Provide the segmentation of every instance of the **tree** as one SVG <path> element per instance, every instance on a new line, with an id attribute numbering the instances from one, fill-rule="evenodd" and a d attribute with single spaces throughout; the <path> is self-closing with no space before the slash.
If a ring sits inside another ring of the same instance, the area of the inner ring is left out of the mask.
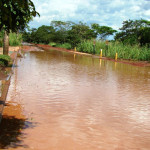
<path id="1" fill-rule="evenodd" d="M 28 30 L 28 32 L 26 31 L 23 32 L 23 40 L 27 42 L 40 43 L 49 44 L 49 42 L 53 42 L 55 39 L 55 34 L 56 36 L 55 29 L 51 26 L 49 26 L 43 25 L 38 28 L 39 29 L 33 28 Z"/>
<path id="2" fill-rule="evenodd" d="M 99 37 L 101 38 L 99 39 L 103 39 L 103 40 L 107 38 L 108 36 L 113 35 L 116 31 L 117 33 L 117 31 L 110 27 L 106 26 L 101 26 L 98 24 L 92 24 L 92 28 L 98 36 Z"/>
<path id="3" fill-rule="evenodd" d="M 91 29 L 90 28 L 89 26 L 81 22 L 80 22 L 77 24 L 72 25 L 71 31 L 70 29 L 68 32 L 68 39 L 69 41 L 67 42 L 71 43 L 72 47 L 74 47 L 83 40 L 87 40 L 89 39 L 96 38 L 97 36 L 95 32 Z"/>
<path id="4" fill-rule="evenodd" d="M 3 53 L 8 55 L 8 49 L 9 43 L 8 39 L 9 33 L 10 31 L 15 32 L 17 32 L 19 30 L 23 30 L 27 25 L 32 18 L 39 14 L 40 13 L 36 12 L 35 7 L 32 1 L 30 0 L 21 0 L 23 1 L 17 0 L 1 0 L 0 3 L 0 9 L 1 7 L 0 14 L 0 32 L 2 29 L 5 30 Z"/>
<path id="5" fill-rule="evenodd" d="M 62 43 L 63 43 L 67 42 L 68 32 L 71 28 L 71 26 L 75 24 L 74 22 L 69 21 L 65 22 L 61 21 L 52 21 L 50 25 L 55 29 L 55 42 Z"/>
<path id="6" fill-rule="evenodd" d="M 51 41 L 53 41 L 55 32 L 54 28 L 52 26 L 48 26 L 42 25 L 43 26 L 39 27 L 35 33 L 35 37 L 34 35 L 35 39 L 34 42 L 39 43 L 43 43 L 47 44 Z"/>
<path id="7" fill-rule="evenodd" d="M 128 20 L 123 22 L 123 26 L 120 28 L 120 32 L 116 34 L 115 39 L 116 40 L 122 41 L 124 43 L 133 44 L 137 44 L 144 45 L 148 43 L 150 43 L 150 21 L 145 20 L 141 19 L 142 20 Z"/>

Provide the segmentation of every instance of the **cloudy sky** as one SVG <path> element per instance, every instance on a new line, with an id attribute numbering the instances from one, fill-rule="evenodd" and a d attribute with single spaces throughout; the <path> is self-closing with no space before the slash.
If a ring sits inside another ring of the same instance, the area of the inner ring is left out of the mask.
<path id="1" fill-rule="evenodd" d="M 42 25 L 50 25 L 50 22 L 53 20 L 70 21 L 77 22 L 81 21 L 88 24 L 93 23 L 97 23 L 101 25 L 104 25 L 113 27 L 114 29 L 118 29 L 122 26 L 122 22 L 126 20 L 133 19 L 145 19 L 150 21 L 150 0 L 31 0 L 34 2 L 36 9 L 40 14 L 40 17 L 35 17 L 33 21 L 29 24 L 32 28 L 34 27 L 36 28 Z"/>

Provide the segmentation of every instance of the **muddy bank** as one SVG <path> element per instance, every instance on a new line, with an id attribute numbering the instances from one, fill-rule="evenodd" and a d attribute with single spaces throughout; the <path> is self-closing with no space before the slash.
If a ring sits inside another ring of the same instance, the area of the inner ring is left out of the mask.
<path id="1" fill-rule="evenodd" d="M 25 45 L 21 47 L 21 51 L 25 52 L 34 51 L 40 51 L 38 50 L 40 49 L 35 46 Z"/>
<path id="2" fill-rule="evenodd" d="M 9 56 L 11 57 L 12 61 L 13 63 L 15 59 L 18 51 L 20 48 L 19 46 L 9 46 Z M 6 73 L 10 71 L 8 70 L 12 70 L 11 69 L 10 67 L 4 67 L 0 66 L 0 80 L 4 80 L 8 77 L 8 73 Z M 3 49 L 4 48 L 0 47 L 0 54 L 3 54 Z"/>
<path id="3" fill-rule="evenodd" d="M 1 122 L 3 111 L 4 108 L 7 95 L 10 83 L 11 76 L 13 71 L 13 67 L 15 63 L 17 56 L 19 48 L 15 49 L 14 50 L 11 54 L 9 54 L 12 60 L 12 67 L 1 67 L 0 70 L 1 68 L 0 73 L 0 122 Z"/>
<path id="4" fill-rule="evenodd" d="M 0 121 L 1 123 L 1 119 L 3 111 L 4 108 L 7 95 L 10 83 L 11 76 L 13 72 L 14 66 L 15 66 L 17 57 L 23 57 L 23 53 L 30 51 L 35 51 L 40 50 L 36 47 L 32 46 L 28 45 L 29 46 L 13 47 L 9 47 L 9 54 L 12 60 L 12 67 L 0 67 Z M 0 48 L 1 53 L 2 52 L 2 48 Z"/>
<path id="5" fill-rule="evenodd" d="M 85 53 L 79 52 L 75 52 L 73 49 L 69 50 L 68 50 L 64 48 L 53 47 L 48 45 L 36 44 L 36 46 L 41 48 L 45 50 L 53 49 L 54 50 L 63 51 L 76 54 L 82 55 L 91 56 L 95 58 L 99 58 L 99 56 Z M 146 61 L 137 61 L 123 60 L 119 60 L 118 58 L 117 62 L 131 65 L 135 66 L 144 67 L 150 67 L 150 62 Z M 103 59 L 116 62 L 114 59 L 110 58 L 102 57 L 102 59 Z"/>

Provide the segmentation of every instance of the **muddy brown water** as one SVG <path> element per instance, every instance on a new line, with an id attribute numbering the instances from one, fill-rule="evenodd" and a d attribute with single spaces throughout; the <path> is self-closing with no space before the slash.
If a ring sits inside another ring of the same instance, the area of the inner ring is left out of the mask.
<path id="1" fill-rule="evenodd" d="M 49 52 L 40 51 L 30 52 L 25 54 L 25 58 L 18 58 L 17 63 L 18 67 L 15 68 L 13 76 L 12 76 L 6 103 L 0 128 L 0 149 L 16 149 L 20 150 L 24 149 L 47 150 L 150 150 L 150 67 L 137 67 L 125 64 L 115 63 L 110 61 L 95 59 L 91 57 L 69 54 L 69 53 L 50 50 Z"/>

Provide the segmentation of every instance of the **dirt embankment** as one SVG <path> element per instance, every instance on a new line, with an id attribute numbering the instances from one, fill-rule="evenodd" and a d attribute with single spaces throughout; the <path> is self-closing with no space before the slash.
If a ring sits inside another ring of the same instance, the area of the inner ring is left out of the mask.
<path id="1" fill-rule="evenodd" d="M 116 61 L 114 59 L 105 57 L 102 57 L 102 59 L 108 60 L 116 62 L 127 64 L 141 67 L 150 67 L 150 62 L 146 61 L 135 61 L 131 60 L 133 61 L 129 60 L 121 60 L 119 59 Z M 51 49 L 61 51 L 70 52 L 68 53 L 73 53 L 77 54 L 84 55 L 92 56 L 96 58 L 100 58 L 99 57 L 98 55 L 87 54 L 87 53 L 76 52 L 73 50 L 68 50 L 64 48 L 53 47 L 48 45 L 36 44 L 36 46 L 41 48 L 45 50 L 50 50 Z"/>
<path id="2" fill-rule="evenodd" d="M 15 59 L 16 53 L 19 49 L 19 46 L 13 47 L 15 46 L 12 47 L 11 45 L 9 48 L 9 54 L 13 61 Z M 4 67 L 0 66 L 0 80 L 5 80 L 6 79 L 8 75 L 7 74 L 8 69 L 7 69 Z M 0 47 L 0 54 L 3 54 L 3 49 L 4 48 Z"/>

